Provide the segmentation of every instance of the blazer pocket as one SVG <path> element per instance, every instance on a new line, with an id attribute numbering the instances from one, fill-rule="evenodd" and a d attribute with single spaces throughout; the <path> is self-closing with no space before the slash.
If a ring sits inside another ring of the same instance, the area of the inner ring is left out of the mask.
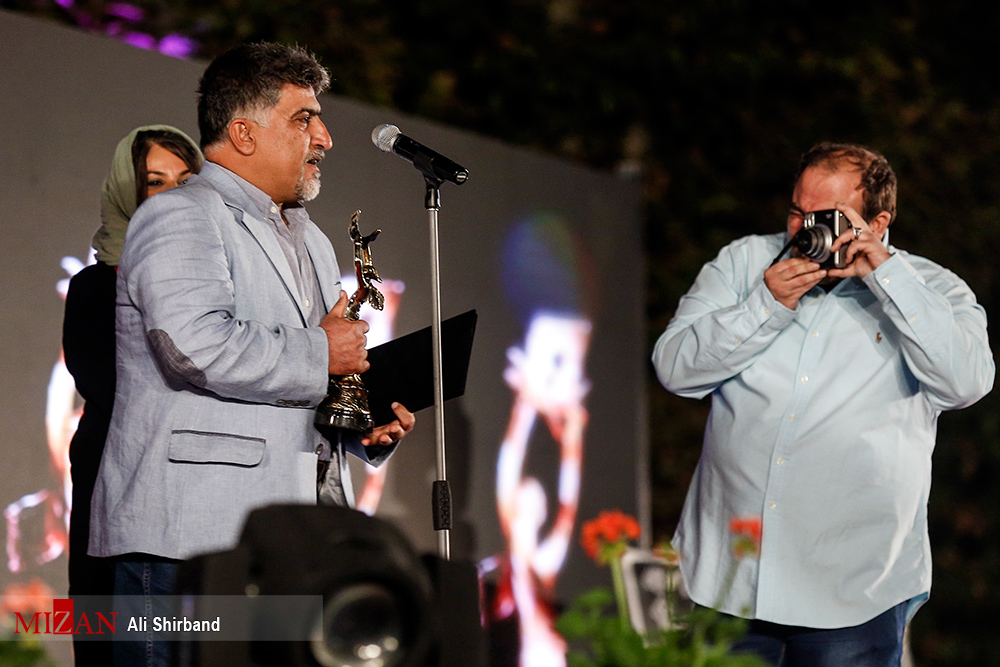
<path id="1" fill-rule="evenodd" d="M 171 462 L 228 464 L 249 467 L 257 466 L 262 460 L 266 446 L 266 439 L 223 433 L 189 430 L 172 430 L 167 457 Z"/>

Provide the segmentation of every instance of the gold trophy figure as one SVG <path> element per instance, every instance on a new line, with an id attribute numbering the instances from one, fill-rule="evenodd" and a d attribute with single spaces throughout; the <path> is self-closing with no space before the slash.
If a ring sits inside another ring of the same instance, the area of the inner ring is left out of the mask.
<path id="1" fill-rule="evenodd" d="M 373 422 L 369 409 L 367 392 L 359 374 L 343 376 L 330 375 L 327 395 L 317 408 L 315 423 L 317 427 L 337 427 L 365 433 L 372 432 Z M 382 281 L 372 262 L 370 245 L 382 231 L 378 228 L 368 236 L 362 236 L 357 222 L 362 211 L 358 210 L 351 216 L 350 235 L 354 243 L 354 261 L 358 287 L 349 300 L 344 317 L 349 320 L 357 320 L 361 305 L 367 301 L 376 311 L 384 308 L 384 296 L 372 283 Z"/>

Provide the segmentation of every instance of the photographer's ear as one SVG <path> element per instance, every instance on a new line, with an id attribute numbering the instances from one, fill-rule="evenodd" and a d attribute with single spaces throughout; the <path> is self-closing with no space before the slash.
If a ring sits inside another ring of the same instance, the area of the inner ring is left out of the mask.
<path id="1" fill-rule="evenodd" d="M 883 237 L 891 221 L 891 217 L 890 213 L 886 211 L 882 211 L 871 220 L 868 224 L 871 229 L 879 238 Z"/>

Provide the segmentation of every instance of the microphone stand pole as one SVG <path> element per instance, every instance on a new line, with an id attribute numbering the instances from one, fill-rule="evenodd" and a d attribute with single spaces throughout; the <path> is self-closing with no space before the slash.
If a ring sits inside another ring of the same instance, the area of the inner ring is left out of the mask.
<path id="1" fill-rule="evenodd" d="M 440 207 L 440 187 L 442 180 L 432 176 L 430 168 L 422 170 L 426 184 L 425 207 L 428 211 L 430 244 L 432 310 L 432 348 L 437 466 L 437 478 L 433 484 L 432 493 L 433 521 L 438 540 L 438 556 L 450 561 L 451 499 L 450 488 L 447 479 L 443 387 L 441 321 L 440 272 L 438 230 L 438 214 Z"/>

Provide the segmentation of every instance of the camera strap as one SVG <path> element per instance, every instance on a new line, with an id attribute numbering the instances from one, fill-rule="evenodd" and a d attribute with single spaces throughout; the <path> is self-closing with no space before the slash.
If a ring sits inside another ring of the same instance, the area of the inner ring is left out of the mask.
<path id="1" fill-rule="evenodd" d="M 789 240 L 788 242 L 777 255 L 769 266 L 769 268 L 772 267 L 781 260 L 781 259 L 786 253 L 792 247 L 795 242 L 795 240 L 802 231 L 801 228 L 798 233 Z"/>

